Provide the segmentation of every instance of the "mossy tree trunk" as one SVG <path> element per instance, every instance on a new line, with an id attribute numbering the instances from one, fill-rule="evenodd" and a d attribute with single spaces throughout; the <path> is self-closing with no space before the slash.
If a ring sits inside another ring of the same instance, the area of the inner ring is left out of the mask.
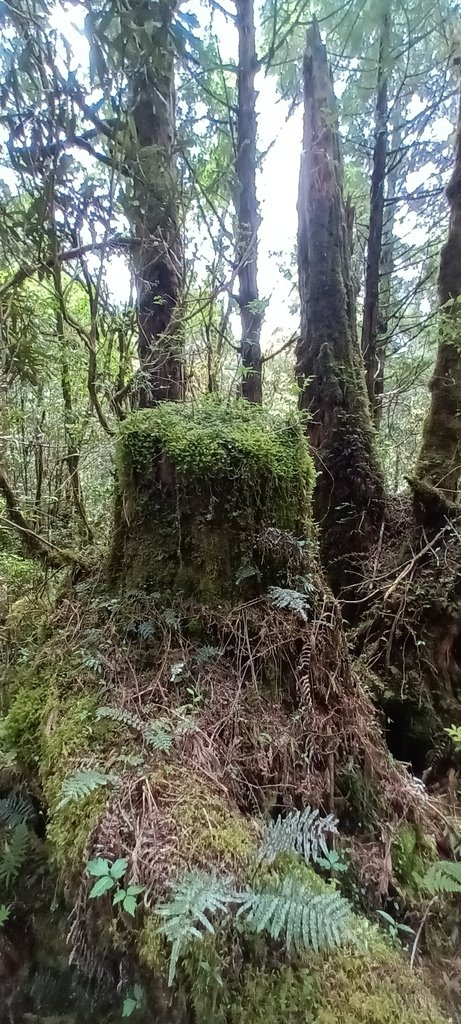
<path id="1" fill-rule="evenodd" d="M 145 407 L 166 400 L 177 400 L 183 397 L 184 373 L 182 354 L 182 337 L 179 308 L 183 270 L 175 160 L 175 115 L 174 52 L 171 31 L 175 3 L 170 0 L 160 0 L 152 6 L 146 3 L 132 5 L 134 29 L 148 33 L 151 45 L 134 71 L 131 83 L 131 115 L 135 133 L 135 151 L 132 163 L 134 183 L 130 217 L 139 244 L 135 262 L 138 303 L 138 348 L 141 376 L 138 404 Z"/>
<path id="2" fill-rule="evenodd" d="M 461 103 L 460 99 L 453 173 L 446 192 L 450 208 L 448 238 L 441 252 L 438 286 L 441 309 L 439 342 L 436 363 L 430 386 L 431 401 L 424 427 L 422 443 L 416 469 L 416 477 L 425 484 L 437 488 L 447 499 L 457 499 L 461 466 L 461 359 L 460 336 L 461 252 Z"/>
<path id="3" fill-rule="evenodd" d="M 374 438 L 359 347 L 356 334 L 354 293 L 350 265 L 350 245 L 342 188 L 342 168 L 335 96 L 325 47 L 322 43 L 318 26 L 315 21 L 309 31 L 304 62 L 304 124 L 298 207 L 298 257 L 301 306 L 301 332 L 297 350 L 297 377 L 301 387 L 300 406 L 310 413 L 308 430 L 319 472 L 315 493 L 315 510 L 320 526 L 321 555 L 336 593 L 357 580 L 361 555 L 375 543 L 383 516 L 384 496 L 383 481 L 374 450 Z"/>
<path id="4" fill-rule="evenodd" d="M 238 222 L 238 243 L 237 248 L 239 291 L 239 302 L 242 334 L 241 339 L 242 366 L 244 371 L 241 387 L 242 396 L 252 401 L 262 402 L 261 370 L 262 366 L 260 340 L 262 317 L 258 291 L 257 274 L 257 251 L 259 216 L 256 192 L 256 93 L 254 84 L 255 74 L 258 68 L 255 45 L 254 0 L 236 0 L 236 19 L 239 42 L 236 176 L 238 190 L 236 203 Z"/>

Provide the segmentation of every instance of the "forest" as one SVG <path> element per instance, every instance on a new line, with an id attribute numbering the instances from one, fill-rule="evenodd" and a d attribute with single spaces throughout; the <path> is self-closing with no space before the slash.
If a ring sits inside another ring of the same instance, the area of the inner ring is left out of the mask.
<path id="1" fill-rule="evenodd" d="M 245 1024 L 457 1024 L 461 1013 L 461 8 L 449 0 L 117 0 L 0 0 L 0 1024 Z"/>

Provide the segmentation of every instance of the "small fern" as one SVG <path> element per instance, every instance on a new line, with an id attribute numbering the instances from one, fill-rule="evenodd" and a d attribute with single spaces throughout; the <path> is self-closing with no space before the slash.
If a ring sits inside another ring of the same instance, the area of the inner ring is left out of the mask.
<path id="1" fill-rule="evenodd" d="M 327 835 L 337 834 L 337 820 L 332 813 L 323 818 L 317 809 L 312 809 L 309 805 L 302 811 L 291 811 L 283 819 L 280 815 L 273 821 L 269 825 L 258 852 L 258 861 L 265 860 L 270 863 L 278 856 L 283 853 L 296 852 L 303 856 L 306 862 L 318 860 L 319 854 L 328 855 Z"/>
<path id="2" fill-rule="evenodd" d="M 272 604 L 277 608 L 281 610 L 288 610 L 299 614 L 304 621 L 307 621 L 307 613 L 309 608 L 309 604 L 306 595 L 296 590 L 271 586 L 268 591 L 269 598 Z"/>
<path id="3" fill-rule="evenodd" d="M 249 891 L 237 913 L 245 922 L 251 931 L 268 934 L 272 940 L 283 939 L 287 952 L 301 953 L 311 947 L 316 951 L 332 948 L 351 935 L 350 928 L 351 907 L 348 901 L 335 891 L 319 894 L 314 892 L 294 876 L 287 876 L 273 889 L 260 892 Z"/>
<path id="4" fill-rule="evenodd" d="M 63 782 L 60 793 L 60 799 L 56 806 L 56 810 L 60 810 L 73 801 L 82 800 L 97 789 L 109 785 L 116 785 L 120 782 L 120 778 L 116 775 L 101 772 L 95 769 L 78 769 Z"/>
<path id="5" fill-rule="evenodd" d="M 164 922 L 160 930 L 171 944 L 168 985 L 171 985 L 175 977 L 178 960 L 183 949 L 191 939 L 202 939 L 202 933 L 196 925 L 200 925 L 209 932 L 214 933 L 214 927 L 207 915 L 227 912 L 230 904 L 235 900 L 235 895 L 228 881 L 199 871 L 194 871 L 185 875 L 175 888 L 171 901 L 158 907 L 157 912 Z"/>
<path id="6" fill-rule="evenodd" d="M 0 799 L 0 827 L 10 827 L 29 820 L 35 816 L 35 810 L 30 800 L 15 790 L 7 796 Z"/>
<path id="7" fill-rule="evenodd" d="M 151 748 L 159 752 L 169 752 L 173 741 L 172 731 L 168 723 L 165 719 L 161 719 L 157 722 L 152 722 L 146 723 L 135 714 L 124 709 L 109 706 L 105 706 L 98 709 L 96 713 L 98 719 L 109 719 L 138 733 Z"/>
<path id="8" fill-rule="evenodd" d="M 421 886 L 434 896 L 441 893 L 449 893 L 453 894 L 461 892 L 461 862 L 438 861 L 432 864 L 420 881 Z"/>
<path id="9" fill-rule="evenodd" d="M 145 726 L 141 719 L 135 714 L 124 709 L 110 706 L 104 706 L 97 709 L 96 716 L 98 720 L 104 719 L 108 719 L 118 724 L 132 729 L 142 734 L 144 732 Z"/>
<path id="10" fill-rule="evenodd" d="M 4 884 L 7 889 L 17 877 L 25 859 L 30 836 L 27 826 L 24 822 L 20 822 L 14 828 L 5 841 L 2 853 L 0 857 L 0 883 Z"/>

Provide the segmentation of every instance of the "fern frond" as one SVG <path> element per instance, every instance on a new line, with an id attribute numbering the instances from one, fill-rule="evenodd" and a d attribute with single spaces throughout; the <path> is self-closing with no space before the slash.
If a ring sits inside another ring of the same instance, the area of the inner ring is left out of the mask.
<path id="1" fill-rule="evenodd" d="M 461 862 L 436 861 L 428 870 L 421 880 L 421 885 L 434 896 L 440 893 L 451 893 L 453 894 L 461 892 Z"/>
<path id="2" fill-rule="evenodd" d="M 229 881 L 203 872 L 193 871 L 184 876 L 174 889 L 171 900 L 157 908 L 157 913 L 163 920 L 161 931 L 172 945 L 170 959 L 168 984 L 171 985 L 175 977 L 178 959 L 185 945 L 193 938 L 201 939 L 202 933 L 196 925 L 200 925 L 209 932 L 214 932 L 214 927 L 208 916 L 227 912 L 229 906 L 236 898 Z"/>
<path id="3" fill-rule="evenodd" d="M 10 827 L 29 820 L 35 816 L 35 810 L 30 800 L 19 792 L 15 791 L 5 797 L 0 799 L 0 827 Z"/>
<path id="4" fill-rule="evenodd" d="M 140 717 L 133 713 L 123 709 L 109 706 L 105 706 L 98 709 L 96 713 L 98 719 L 108 719 L 133 730 L 142 736 L 143 740 L 156 751 L 167 752 L 170 750 L 172 743 L 172 736 L 170 728 L 168 724 L 164 719 L 154 722 L 145 723 Z"/>
<path id="5" fill-rule="evenodd" d="M 304 621 L 307 621 L 307 612 L 309 608 L 309 602 L 306 595 L 296 590 L 272 586 L 268 591 L 269 598 L 272 604 L 277 608 L 283 610 L 289 610 L 298 613 Z"/>
<path id="6" fill-rule="evenodd" d="M 0 857 L 0 883 L 2 883 L 8 888 L 11 882 L 15 880 L 24 862 L 26 856 L 29 839 L 29 831 L 25 823 L 21 822 L 15 826 L 10 836 L 6 839 L 2 853 Z"/>
<path id="7" fill-rule="evenodd" d="M 334 890 L 329 893 L 315 893 L 294 876 L 287 876 L 275 888 L 259 892 L 249 891 L 237 914 L 252 931 L 259 933 L 265 932 L 274 940 L 282 938 L 288 953 L 294 952 L 301 953 L 310 947 L 316 951 L 333 948 L 350 935 L 350 924 L 351 908 L 347 900 Z"/>
<path id="8" fill-rule="evenodd" d="M 156 751 L 168 753 L 171 748 L 173 739 L 171 731 L 168 731 L 168 727 L 164 724 L 158 724 L 154 722 L 149 724 L 144 735 L 147 743 Z"/>
<path id="9" fill-rule="evenodd" d="M 123 725 L 143 734 L 145 727 L 143 721 L 135 714 L 124 709 L 110 706 L 104 706 L 97 709 L 96 714 L 97 719 L 108 719 L 118 724 Z"/>
<path id="10" fill-rule="evenodd" d="M 80 800 L 86 797 L 97 789 L 109 785 L 115 785 L 120 782 L 120 778 L 116 775 L 101 772 L 95 769 L 78 769 L 63 782 L 60 793 L 60 798 L 55 810 L 60 810 L 72 801 Z"/>
<path id="11" fill-rule="evenodd" d="M 267 860 L 270 864 L 279 854 L 295 852 L 303 856 L 306 862 L 318 860 L 319 854 L 328 855 L 327 835 L 337 834 L 337 825 L 338 821 L 332 813 L 322 818 L 318 809 L 312 809 L 309 805 L 302 811 L 293 811 L 288 813 L 286 817 L 278 816 L 276 820 L 270 822 L 258 852 L 258 860 Z"/>

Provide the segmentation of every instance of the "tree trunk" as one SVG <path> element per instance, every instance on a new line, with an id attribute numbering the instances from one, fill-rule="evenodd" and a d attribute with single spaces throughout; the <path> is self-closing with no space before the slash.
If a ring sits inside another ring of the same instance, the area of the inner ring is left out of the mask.
<path id="1" fill-rule="evenodd" d="M 239 45 L 237 135 L 237 148 L 236 171 L 238 189 L 236 203 L 238 222 L 238 236 L 237 249 L 241 327 L 241 354 L 244 373 L 241 385 L 242 396 L 254 402 L 262 402 L 260 332 L 261 334 L 262 316 L 259 304 L 257 277 L 257 253 L 258 231 L 260 221 L 256 193 L 256 93 L 254 85 L 255 74 L 258 68 L 255 46 L 254 0 L 236 0 L 237 22 Z"/>
<path id="2" fill-rule="evenodd" d="M 382 252 L 388 123 L 388 79 L 390 35 L 390 5 L 384 10 L 380 33 L 375 120 L 375 137 L 370 197 L 370 210 L 362 333 L 362 349 L 365 365 L 366 381 L 369 401 L 375 423 L 377 402 L 375 398 L 376 382 L 379 375 L 379 361 L 377 349 L 379 322 L 379 298 L 380 268 Z"/>
<path id="3" fill-rule="evenodd" d="M 384 500 L 383 482 L 374 451 L 374 439 L 355 327 L 354 298 L 350 267 L 350 248 L 342 189 L 342 169 L 335 98 L 325 48 L 321 41 L 318 25 L 314 22 L 309 32 L 304 63 L 304 126 L 298 207 L 298 254 L 301 309 L 301 332 L 297 350 L 297 377 L 301 388 L 300 407 L 310 412 L 308 431 L 317 459 L 319 473 L 315 493 L 316 516 L 321 525 L 321 554 L 336 593 L 358 581 L 360 557 L 376 540 L 382 520 Z"/>
<path id="4" fill-rule="evenodd" d="M 375 426 L 378 430 L 382 422 L 385 367 L 387 354 L 389 322 L 391 306 L 395 239 L 394 235 L 395 213 L 395 200 L 397 185 L 399 157 L 402 135 L 400 104 L 397 99 L 393 117 L 391 152 L 391 165 L 388 169 L 386 179 L 386 209 L 383 224 L 380 274 L 376 347 L 376 368 L 372 412 Z"/>
<path id="5" fill-rule="evenodd" d="M 140 368 L 139 406 L 152 406 L 160 401 L 182 399 L 184 390 L 184 371 L 182 355 L 182 336 L 179 305 L 183 272 L 183 264 L 177 202 L 177 188 L 175 158 L 175 117 L 174 54 L 171 36 L 171 24 L 175 4 L 162 0 L 155 5 L 156 17 L 152 31 L 152 50 L 136 69 L 131 82 L 131 115 L 135 130 L 134 153 L 131 162 L 134 177 L 133 196 L 130 217 L 139 244 L 135 261 L 139 329 L 138 348 Z M 133 6 L 133 20 L 140 27 L 146 25 L 153 16 L 146 2 Z"/>
<path id="6" fill-rule="evenodd" d="M 423 438 L 416 469 L 416 477 L 424 483 L 437 488 L 450 500 L 457 498 L 461 466 L 461 381 L 460 318 L 459 299 L 461 292 L 461 102 L 460 98 L 453 173 L 447 189 L 447 198 L 451 209 L 447 241 L 441 251 L 438 287 L 441 308 L 439 342 L 435 368 L 430 386 L 431 401 L 423 432 Z"/>

